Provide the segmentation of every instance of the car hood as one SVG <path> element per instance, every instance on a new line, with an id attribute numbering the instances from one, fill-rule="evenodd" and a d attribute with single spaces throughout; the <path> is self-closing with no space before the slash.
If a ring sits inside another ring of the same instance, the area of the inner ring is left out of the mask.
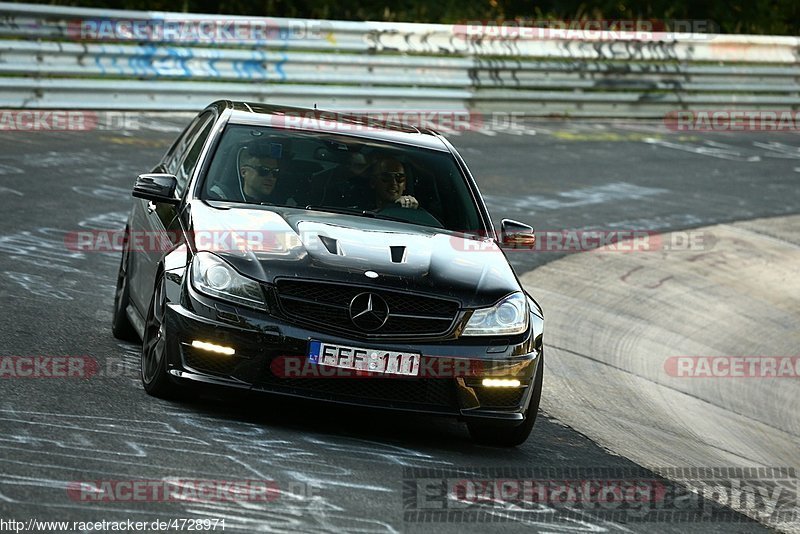
<path id="1" fill-rule="evenodd" d="M 194 249 L 210 251 L 224 258 L 242 274 L 270 284 L 278 278 L 300 278 L 422 293 L 458 299 L 464 307 L 488 306 L 521 287 L 505 256 L 492 239 L 475 237 L 466 238 L 438 229 L 392 221 L 293 208 L 280 208 L 203 201 L 189 203 L 191 227 L 189 234 Z"/>

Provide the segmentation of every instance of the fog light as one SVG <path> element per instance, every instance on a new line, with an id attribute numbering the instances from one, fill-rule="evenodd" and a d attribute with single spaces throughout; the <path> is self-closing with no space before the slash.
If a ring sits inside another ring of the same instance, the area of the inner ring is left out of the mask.
<path id="1" fill-rule="evenodd" d="M 520 386 L 521 382 L 516 379 L 504 379 L 484 378 L 482 381 L 482 386 L 486 387 L 515 388 Z"/>
<path id="2" fill-rule="evenodd" d="M 193 340 L 191 344 L 194 348 L 225 355 L 234 355 L 236 351 L 232 348 L 197 340 Z"/>

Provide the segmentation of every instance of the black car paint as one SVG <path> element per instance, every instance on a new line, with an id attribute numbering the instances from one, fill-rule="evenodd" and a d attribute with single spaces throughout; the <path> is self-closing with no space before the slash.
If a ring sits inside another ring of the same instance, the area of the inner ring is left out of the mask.
<path id="1" fill-rule="evenodd" d="M 279 208 L 249 205 L 233 209 L 216 207 L 205 201 L 193 200 L 187 208 L 191 213 L 190 247 L 194 250 L 203 250 L 194 238 L 214 232 L 239 232 L 249 229 L 287 246 L 264 245 L 263 250 L 231 251 L 213 251 L 247 276 L 271 284 L 275 278 L 297 276 L 359 285 L 369 281 L 363 274 L 368 270 L 378 272 L 380 287 L 421 292 L 459 299 L 464 307 L 474 308 L 492 305 L 503 297 L 520 289 L 512 269 L 499 248 L 486 246 L 490 238 L 463 237 L 451 232 L 393 221 L 293 208 Z M 332 253 L 324 246 L 320 237 L 336 240 L 342 254 Z M 392 261 L 391 246 L 404 248 L 404 262 Z"/>
<path id="2" fill-rule="evenodd" d="M 502 249 L 490 245 L 497 242 L 490 218 L 477 186 L 463 160 L 448 141 L 436 133 L 382 130 L 377 137 L 384 141 L 415 144 L 451 153 L 461 169 L 480 215 L 483 231 L 471 236 L 385 220 L 294 208 L 265 207 L 199 200 L 196 196 L 214 150 L 227 123 L 263 125 L 263 117 L 240 104 L 219 101 L 206 108 L 216 121 L 182 195 L 173 202 L 155 203 L 135 198 L 127 230 L 164 233 L 172 240 L 167 251 L 130 252 L 127 263 L 132 305 L 127 309 L 131 322 L 140 335 L 157 276 L 162 272 L 166 279 L 168 344 L 171 349 L 167 366 L 172 376 L 193 381 L 257 389 L 263 386 L 259 377 L 265 361 L 279 354 L 306 355 L 308 339 L 319 339 L 349 345 L 384 347 L 420 352 L 426 357 L 467 358 L 491 363 L 484 376 L 519 376 L 526 392 L 516 410 L 481 410 L 469 379 L 456 378 L 460 409 L 454 415 L 521 422 L 531 399 L 534 379 L 541 373 L 543 315 L 540 306 L 528 295 L 531 325 L 527 333 L 499 339 L 457 336 L 470 317 L 472 308 L 488 306 L 522 288 Z M 205 231 L 238 230 L 244 228 L 281 235 L 296 244 L 291 250 L 215 251 L 243 274 L 269 286 L 276 278 L 295 276 L 423 293 L 458 299 L 463 307 L 453 328 L 443 337 L 417 343 L 399 338 L 393 341 L 365 342 L 314 331 L 246 307 L 224 304 L 196 292 L 187 281 L 187 268 L 194 254 L 203 249 L 194 237 Z M 256 359 L 227 377 L 213 376 L 186 367 L 182 354 L 193 326 L 219 342 L 233 339 Z M 320 245 L 319 235 L 341 240 L 348 247 L 359 249 L 355 255 L 337 256 Z M 392 263 L 388 245 L 408 247 L 411 261 Z M 168 159 L 175 156 L 175 144 L 151 173 L 166 173 Z M 432 411 L 413 406 L 392 403 L 385 408 Z M 363 276 L 366 269 L 380 273 L 375 283 Z M 263 106 L 260 113 L 272 114 L 284 108 Z M 275 392 L 292 395 L 296 392 L 271 389 Z M 259 228 L 253 228 L 253 220 L 259 220 Z M 354 404 L 376 405 L 368 401 Z"/>

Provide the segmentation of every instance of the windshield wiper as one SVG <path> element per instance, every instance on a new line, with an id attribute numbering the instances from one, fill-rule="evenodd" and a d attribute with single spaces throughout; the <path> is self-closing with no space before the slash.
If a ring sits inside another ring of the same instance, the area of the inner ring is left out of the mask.
<path id="1" fill-rule="evenodd" d="M 321 211 L 326 212 L 343 214 L 364 216 L 372 218 L 376 218 L 376 214 L 371 211 L 354 208 L 339 207 L 315 205 L 308 205 L 303 209 L 310 210 Z"/>

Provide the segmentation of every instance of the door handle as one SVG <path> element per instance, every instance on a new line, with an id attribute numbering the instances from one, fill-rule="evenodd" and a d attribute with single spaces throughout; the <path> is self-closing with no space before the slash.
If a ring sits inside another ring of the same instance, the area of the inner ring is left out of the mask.
<path id="1" fill-rule="evenodd" d="M 148 201 L 147 208 L 148 213 L 153 213 L 156 209 L 157 208 L 156 204 L 152 201 Z"/>

